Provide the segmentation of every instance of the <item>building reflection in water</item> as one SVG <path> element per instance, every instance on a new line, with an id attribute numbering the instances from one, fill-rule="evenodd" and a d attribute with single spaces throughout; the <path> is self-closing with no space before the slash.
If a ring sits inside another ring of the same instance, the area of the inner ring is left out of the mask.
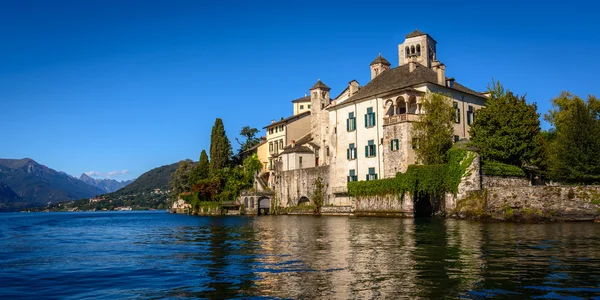
<path id="1" fill-rule="evenodd" d="M 575 291 L 585 297 L 600 293 L 598 269 L 600 265 L 600 242 L 595 237 L 595 224 L 552 224 L 538 225 L 516 224 L 488 224 L 448 219 L 404 219 L 286 216 L 265 216 L 250 218 L 199 218 L 199 226 L 169 233 L 169 239 L 180 245 L 181 249 L 174 261 L 183 264 L 191 279 L 167 296 L 173 297 L 184 296 L 214 298 L 261 296 L 289 298 L 431 298 L 528 297 L 559 293 L 561 288 L 575 285 L 588 288 Z"/>

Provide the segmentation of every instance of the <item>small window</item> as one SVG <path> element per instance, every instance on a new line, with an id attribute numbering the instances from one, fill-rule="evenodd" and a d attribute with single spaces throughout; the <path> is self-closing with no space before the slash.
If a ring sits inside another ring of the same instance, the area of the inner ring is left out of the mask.
<path id="1" fill-rule="evenodd" d="M 307 104 L 307 108 L 310 109 L 311 107 L 310 103 L 308 106 Z"/>
<path id="2" fill-rule="evenodd" d="M 283 149 L 284 147 L 283 139 L 281 139 L 280 142 L 280 149 Z"/>
<path id="3" fill-rule="evenodd" d="M 459 109 L 458 104 L 459 103 L 455 102 L 454 101 L 453 106 L 455 110 L 455 123 L 460 123 L 460 107 Z"/>
<path id="4" fill-rule="evenodd" d="M 369 168 L 368 171 L 369 172 L 366 176 L 366 180 L 368 181 L 373 180 L 377 180 L 377 174 L 375 172 L 375 168 Z"/>
<path id="5" fill-rule="evenodd" d="M 376 155 L 376 145 L 374 144 L 374 140 L 369 140 L 367 145 L 365 147 L 365 157 L 375 157 Z"/>
<path id="6" fill-rule="evenodd" d="M 321 105 L 322 110 L 325 106 L 325 104 L 323 102 Z"/>
<path id="7" fill-rule="evenodd" d="M 356 175 L 356 173 L 354 169 L 350 170 L 349 171 L 349 176 L 347 177 L 347 181 L 349 182 L 358 181 L 358 179 Z"/>
<path id="8" fill-rule="evenodd" d="M 459 141 L 460 139 L 461 138 L 457 135 L 454 135 L 454 141 L 455 143 Z"/>
<path id="9" fill-rule="evenodd" d="M 397 139 L 393 139 L 390 141 L 390 145 L 391 151 L 395 151 L 399 150 L 399 140 Z"/>
<path id="10" fill-rule="evenodd" d="M 273 152 L 273 148 L 274 150 L 273 146 L 273 142 L 269 142 L 269 151 L 272 152 Z"/>
<path id="11" fill-rule="evenodd" d="M 347 131 L 349 132 L 354 131 L 356 128 L 356 119 L 354 115 L 354 112 L 350 112 L 347 121 L 346 119 Z"/>
<path id="12" fill-rule="evenodd" d="M 299 159 L 299 168 L 302 168 L 302 162 L 303 164 L 302 156 L 300 156 Z"/>
<path id="13" fill-rule="evenodd" d="M 467 118 L 467 124 L 471 126 L 474 120 L 474 113 L 473 106 L 469 105 L 468 107 Z"/>
<path id="14" fill-rule="evenodd" d="M 367 107 L 367 112 L 365 115 L 365 127 L 367 128 L 374 127 L 375 125 L 376 116 L 374 112 L 372 107 L 368 108 Z"/>
<path id="15" fill-rule="evenodd" d="M 348 160 L 352 160 L 357 158 L 357 148 L 356 148 L 354 143 L 350 143 L 352 144 L 349 144 L 349 148 L 347 150 L 347 158 Z"/>
<path id="16" fill-rule="evenodd" d="M 300 105 L 300 109 L 304 109 L 304 105 Z"/>

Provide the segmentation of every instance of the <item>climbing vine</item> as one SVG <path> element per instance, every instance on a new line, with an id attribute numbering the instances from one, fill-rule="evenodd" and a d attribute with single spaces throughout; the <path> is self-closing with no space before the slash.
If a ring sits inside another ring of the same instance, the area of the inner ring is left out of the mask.
<path id="1" fill-rule="evenodd" d="M 396 195 L 401 196 L 408 192 L 414 195 L 422 195 L 427 194 L 435 196 L 440 196 L 446 192 L 457 193 L 460 182 L 463 177 L 470 175 L 465 172 L 473 161 L 475 154 L 462 149 L 452 148 L 447 152 L 447 163 L 434 165 L 410 165 L 405 173 L 397 173 L 395 178 L 391 178 L 369 181 L 348 182 L 348 192 L 350 196 L 360 198 L 374 196 L 379 196 Z"/>

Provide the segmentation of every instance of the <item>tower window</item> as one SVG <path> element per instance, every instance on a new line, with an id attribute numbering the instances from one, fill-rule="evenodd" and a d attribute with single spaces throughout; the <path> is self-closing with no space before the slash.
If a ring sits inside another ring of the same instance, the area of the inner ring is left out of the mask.
<path id="1" fill-rule="evenodd" d="M 408 46 L 406 46 L 405 49 L 405 56 L 407 59 L 410 55 L 410 51 Z"/>
<path id="2" fill-rule="evenodd" d="M 415 46 L 413 46 L 415 45 L 411 46 L 411 54 L 413 54 L 414 56 L 415 52 Z"/>
<path id="3" fill-rule="evenodd" d="M 416 47 L 417 56 L 421 56 L 421 49 L 419 43 Z"/>

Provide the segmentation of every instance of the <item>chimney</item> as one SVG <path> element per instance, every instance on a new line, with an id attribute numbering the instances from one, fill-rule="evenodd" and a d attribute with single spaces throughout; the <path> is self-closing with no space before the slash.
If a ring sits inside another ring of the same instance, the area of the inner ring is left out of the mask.
<path id="1" fill-rule="evenodd" d="M 349 95 L 351 96 L 358 92 L 359 83 L 355 80 L 353 80 L 349 82 Z"/>
<path id="2" fill-rule="evenodd" d="M 409 59 L 409 64 L 408 62 L 409 68 L 409 72 L 412 73 L 416 68 L 416 58 L 415 56 L 411 56 Z"/>
<path id="3" fill-rule="evenodd" d="M 437 74 L 437 83 L 440 85 L 446 86 L 445 69 L 445 65 L 441 63 L 437 60 L 434 60 L 432 64 L 432 70 L 434 70 Z"/>
<path id="4" fill-rule="evenodd" d="M 271 124 L 275 123 L 275 120 L 273 120 L 272 119 Z"/>
<path id="5" fill-rule="evenodd" d="M 291 147 L 294 148 L 295 146 L 295 140 L 292 140 L 291 143 Z"/>
<path id="6" fill-rule="evenodd" d="M 445 76 L 445 65 L 440 63 L 440 64 L 437 69 L 437 74 L 438 84 L 446 86 L 445 85 L 446 81 Z"/>

